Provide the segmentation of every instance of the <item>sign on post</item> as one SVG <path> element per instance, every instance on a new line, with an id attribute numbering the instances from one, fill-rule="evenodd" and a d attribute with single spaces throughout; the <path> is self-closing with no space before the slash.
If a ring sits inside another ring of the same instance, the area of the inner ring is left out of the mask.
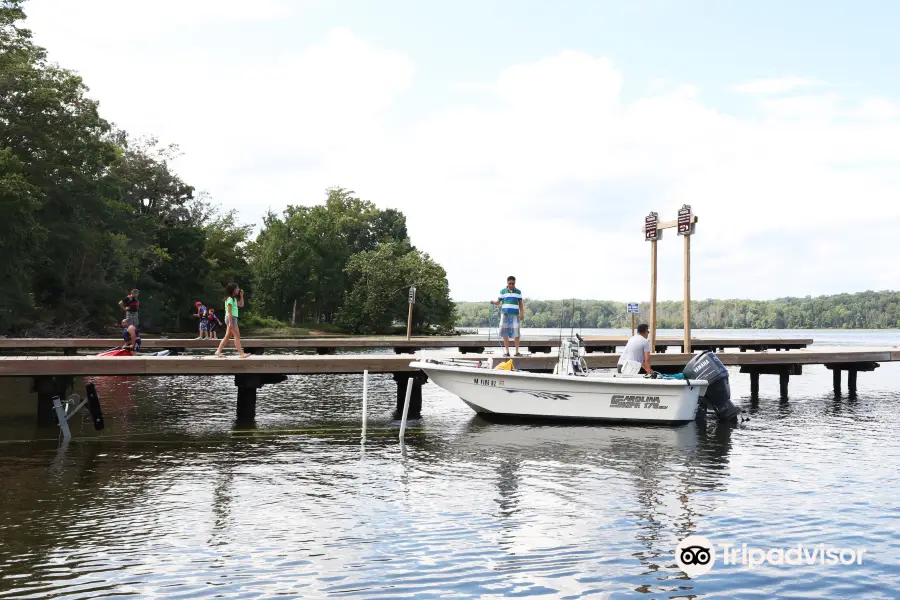
<path id="1" fill-rule="evenodd" d="M 635 315 L 639 313 L 639 303 L 627 303 L 627 313 L 631 314 L 631 319 L 632 337 L 635 333 Z"/>
<path id="2" fill-rule="evenodd" d="M 645 219 L 645 225 L 644 229 L 645 235 L 645 241 L 658 241 L 661 237 L 661 232 L 658 228 L 658 214 L 655 212 L 651 212 Z"/>
<path id="3" fill-rule="evenodd" d="M 414 285 L 410 285 L 409 294 L 408 298 L 409 302 L 408 322 L 407 333 L 407 340 L 411 339 L 411 333 L 413 310 L 413 306 L 415 302 L 416 296 L 416 288 Z"/>
<path id="4" fill-rule="evenodd" d="M 677 224 L 678 235 L 689 235 L 693 234 L 693 227 L 692 211 L 690 206 L 685 204 L 678 212 L 678 219 Z"/>

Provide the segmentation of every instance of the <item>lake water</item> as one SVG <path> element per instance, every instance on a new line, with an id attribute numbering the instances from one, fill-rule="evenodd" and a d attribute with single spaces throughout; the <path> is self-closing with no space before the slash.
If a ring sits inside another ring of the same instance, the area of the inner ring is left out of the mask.
<path id="1" fill-rule="evenodd" d="M 749 399 L 749 377 L 731 369 L 732 396 L 750 418 L 739 425 L 691 424 L 681 428 L 499 425 L 478 419 L 462 402 L 431 384 L 425 385 L 423 418 L 411 425 L 405 458 L 398 447 L 394 383 L 388 375 L 371 377 L 369 434 L 365 446 L 359 445 L 362 376 L 295 377 L 260 391 L 256 425 L 240 428 L 233 422 L 236 392 L 231 377 L 99 378 L 107 431 L 96 435 L 86 415 L 74 424 L 75 441 L 58 447 L 55 430 L 35 428 L 32 400 L 26 400 L 19 381 L 0 379 L 0 598 L 94 598 L 110 596 L 185 598 L 490 598 L 532 596 L 554 598 L 897 598 L 900 587 L 900 423 L 900 364 L 884 364 L 873 373 L 860 373 L 858 397 L 834 396 L 830 371 L 815 365 L 792 379 L 788 401 L 779 399 L 777 376 L 762 376 L 758 401 Z M 678 541 L 693 533 L 715 541 L 764 549 L 825 546 L 865 550 L 862 564 L 747 567 L 717 562 L 710 573 L 689 579 L 676 565 L 674 551 Z M 900 332 L 716 331 L 696 335 L 816 338 L 824 346 L 899 346 Z"/>

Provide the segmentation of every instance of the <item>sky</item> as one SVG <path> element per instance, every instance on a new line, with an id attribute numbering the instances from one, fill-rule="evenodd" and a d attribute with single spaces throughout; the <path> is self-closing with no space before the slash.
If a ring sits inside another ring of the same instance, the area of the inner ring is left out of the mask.
<path id="1" fill-rule="evenodd" d="M 333 0 L 160 0 L 130 3 L 119 0 L 29 0 L 28 25 L 52 59 L 82 75 L 103 116 L 128 132 L 178 144 L 183 154 L 173 165 L 184 180 L 255 226 L 267 211 L 324 202 L 326 187 L 341 186 L 382 207 L 405 212 L 413 243 L 445 267 L 455 300 L 483 300 L 493 297 L 511 274 L 527 298 L 583 298 L 644 302 L 650 295 L 650 248 L 640 228 L 651 210 L 666 222 L 686 203 L 699 218 L 691 244 L 692 298 L 772 298 L 900 288 L 900 264 L 894 244 L 900 218 L 900 43 L 894 25 L 900 21 L 900 2 L 636 0 L 499 1 Z M 659 243 L 659 300 L 683 298 L 684 241 L 669 229 Z"/>

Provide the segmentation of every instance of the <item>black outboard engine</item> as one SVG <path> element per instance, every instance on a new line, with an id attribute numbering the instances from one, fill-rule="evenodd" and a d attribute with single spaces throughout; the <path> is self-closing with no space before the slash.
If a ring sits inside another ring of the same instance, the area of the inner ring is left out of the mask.
<path id="1" fill-rule="evenodd" d="M 706 404 L 712 406 L 716 413 L 719 420 L 730 420 L 736 418 L 742 411 L 730 401 L 730 389 L 728 372 L 726 368 L 714 353 L 705 350 L 693 358 L 684 368 L 683 373 L 687 380 L 705 380 L 709 383 L 704 397 Z"/>

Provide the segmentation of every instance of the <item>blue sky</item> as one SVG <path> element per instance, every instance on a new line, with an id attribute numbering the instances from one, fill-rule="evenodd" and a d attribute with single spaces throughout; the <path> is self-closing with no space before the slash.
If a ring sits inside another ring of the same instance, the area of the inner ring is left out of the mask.
<path id="1" fill-rule="evenodd" d="M 153 134 L 184 149 L 176 166 L 185 179 L 254 224 L 266 210 L 321 201 L 326 186 L 344 186 L 381 205 L 406 212 L 414 242 L 446 266 L 453 296 L 468 300 L 489 298 L 510 271 L 516 273 L 526 294 L 540 298 L 585 297 L 641 301 L 649 296 L 648 249 L 638 229 L 650 209 L 670 219 L 685 202 L 702 218 L 694 241 L 693 296 L 766 298 L 898 287 L 900 272 L 892 239 L 900 218 L 900 49 L 893 28 L 900 20 L 900 4 L 885 2 L 598 2 L 452 2 L 300 0 L 207 0 L 124 3 L 114 0 L 31 0 L 26 8 L 37 40 L 63 65 L 81 72 L 108 118 L 134 134 Z M 660 245 L 661 298 L 681 297 L 681 240 L 670 234 Z"/>

